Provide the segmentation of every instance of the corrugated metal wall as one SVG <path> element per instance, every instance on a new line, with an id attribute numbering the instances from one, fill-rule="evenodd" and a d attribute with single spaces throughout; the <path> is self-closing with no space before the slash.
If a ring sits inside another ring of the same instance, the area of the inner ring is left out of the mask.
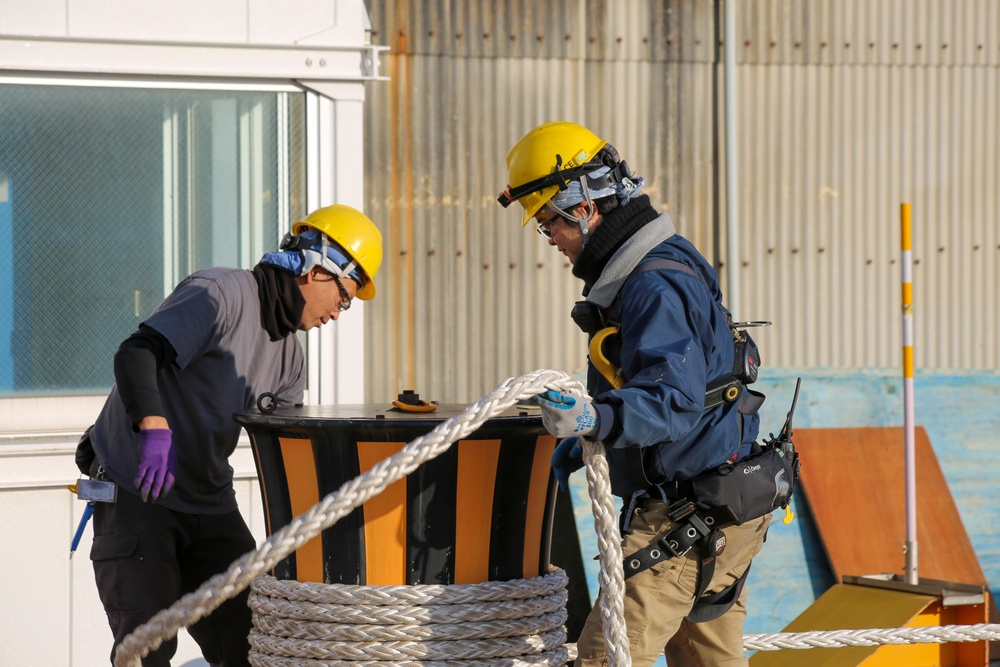
<path id="1" fill-rule="evenodd" d="M 775 320 L 775 326 L 760 338 L 772 363 L 795 366 L 884 367 L 900 365 L 900 202 L 913 203 L 915 355 L 918 368 L 997 369 L 1000 357 L 997 333 L 1000 321 L 1000 136 L 997 129 L 1000 86 L 1000 3 L 987 0 L 909 2 L 905 0 L 829 2 L 740 2 L 740 91 L 743 110 L 739 130 L 744 301 L 740 312 Z"/>
<path id="2" fill-rule="evenodd" d="M 392 80 L 367 84 L 365 169 L 367 211 L 386 233 L 386 255 L 378 298 L 367 309 L 372 348 L 367 401 L 386 401 L 408 387 L 430 400 L 471 401 L 506 378 L 545 366 L 575 371 L 584 365 L 585 343 L 567 315 L 581 288 L 562 257 L 530 229 L 519 229 L 519 213 L 498 207 L 494 197 L 506 184 L 505 153 L 525 133 L 546 120 L 573 119 L 610 141 L 647 181 L 646 191 L 659 209 L 671 211 L 680 230 L 711 259 L 725 258 L 725 229 L 715 211 L 725 167 L 712 157 L 721 140 L 721 65 L 715 65 L 715 3 L 711 0 L 505 1 L 490 3 L 403 0 L 370 5 L 374 43 L 391 46 L 382 68 Z M 738 7 L 739 175 L 742 301 L 736 308 L 741 318 L 775 321 L 757 336 L 767 364 L 785 366 L 891 367 L 900 364 L 899 203 L 912 202 L 914 222 L 916 356 L 918 368 L 996 368 L 998 361 L 1000 250 L 1000 139 L 996 125 L 1000 86 L 1000 4 L 986 0 L 907 1 L 741 0 Z"/>

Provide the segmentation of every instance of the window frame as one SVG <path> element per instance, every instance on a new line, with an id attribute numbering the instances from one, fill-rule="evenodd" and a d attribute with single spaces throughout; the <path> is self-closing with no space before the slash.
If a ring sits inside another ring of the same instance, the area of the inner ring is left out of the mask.
<path id="1" fill-rule="evenodd" d="M 0 76 L 0 85 L 13 84 L 22 85 L 181 90 L 186 91 L 239 91 L 305 94 L 306 151 L 306 194 L 307 210 L 338 201 L 361 208 L 362 193 L 336 180 L 338 161 L 352 154 L 360 156 L 360 106 L 365 94 L 356 85 L 346 84 L 319 92 L 309 85 L 286 81 L 209 81 L 177 78 L 167 79 L 132 77 L 8 75 Z M 358 307 L 343 325 L 314 330 L 300 336 L 306 357 L 307 385 L 305 403 L 342 402 L 346 393 L 364 397 L 364 381 L 358 375 L 363 368 L 363 307 Z M 67 394 L 0 397 L 0 446 L 53 438 L 59 440 L 80 432 L 96 419 L 107 397 L 107 392 L 100 394 Z M 279 239 L 292 225 L 286 216 L 278 221 Z M 172 289 L 171 278 L 164 270 L 165 291 Z M 337 140 L 346 137 L 349 146 L 337 146 Z M 339 190 L 348 190 L 349 194 L 338 199 Z M 245 225 L 240 224 L 240 234 L 248 233 Z M 347 101 L 347 109 L 338 108 L 341 101 Z M 330 92 L 338 94 L 338 100 L 327 97 Z M 344 127 L 345 123 L 358 123 L 357 127 Z"/>

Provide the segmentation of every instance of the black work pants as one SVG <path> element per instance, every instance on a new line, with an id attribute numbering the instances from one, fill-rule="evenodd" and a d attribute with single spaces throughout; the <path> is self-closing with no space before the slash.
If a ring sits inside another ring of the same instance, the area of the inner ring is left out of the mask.
<path id="1" fill-rule="evenodd" d="M 210 577 L 227 569 L 233 561 L 257 546 L 239 511 L 216 515 L 175 512 L 155 503 L 143 503 L 140 497 L 120 488 L 117 503 L 94 503 L 94 540 L 91 553 L 98 590 L 114 636 L 114 651 L 125 637 L 159 611 L 168 607 L 185 594 L 195 590 Z M 248 635 L 251 624 L 251 613 L 247 605 L 248 592 L 244 591 L 187 629 L 209 662 L 222 667 L 242 667 L 248 665 Z M 178 646 L 174 637 L 142 660 L 143 667 L 167 667 Z"/>

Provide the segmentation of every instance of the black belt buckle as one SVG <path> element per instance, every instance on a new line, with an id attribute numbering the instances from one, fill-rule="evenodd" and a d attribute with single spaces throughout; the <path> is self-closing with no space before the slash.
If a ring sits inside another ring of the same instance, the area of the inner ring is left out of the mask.
<path id="1" fill-rule="evenodd" d="M 675 530 L 660 538 L 657 542 L 658 546 L 664 551 L 668 553 L 673 557 L 679 558 L 684 556 L 690 550 L 692 545 L 688 546 L 681 551 L 680 544 L 676 539 L 671 537 L 678 532 Z M 663 559 L 653 554 L 654 559 L 659 560 Z"/>
<path id="2" fill-rule="evenodd" d="M 669 507 L 668 512 L 668 516 L 670 520 L 676 523 L 680 523 L 685 518 L 695 513 L 697 509 L 693 501 L 682 498 L 672 503 Z"/>

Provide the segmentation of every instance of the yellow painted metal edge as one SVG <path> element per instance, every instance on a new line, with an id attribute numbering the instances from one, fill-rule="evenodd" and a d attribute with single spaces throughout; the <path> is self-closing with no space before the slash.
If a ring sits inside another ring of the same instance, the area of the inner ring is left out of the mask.
<path id="1" fill-rule="evenodd" d="M 838 584 L 832 587 L 786 627 L 782 632 L 801 632 L 823 630 L 906 627 L 937 599 L 933 597 L 844 584 Z M 749 659 L 751 667 L 800 667 L 804 664 L 814 667 L 839 667 L 882 664 L 867 662 L 880 646 L 804 649 L 790 649 L 778 651 L 759 651 Z M 892 663 L 895 667 L 919 664 L 905 661 Z"/>

